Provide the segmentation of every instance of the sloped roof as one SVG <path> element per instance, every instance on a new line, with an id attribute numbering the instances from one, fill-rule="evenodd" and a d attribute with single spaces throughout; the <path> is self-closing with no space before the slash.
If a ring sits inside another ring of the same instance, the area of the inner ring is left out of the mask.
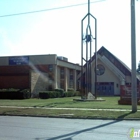
<path id="1" fill-rule="evenodd" d="M 97 54 L 101 54 L 99 55 L 104 56 L 117 68 L 126 76 L 131 76 L 131 70 L 127 65 L 114 55 L 110 52 L 103 46 L 97 51 Z M 89 60 L 89 64 L 90 63 L 95 59 L 95 55 L 92 55 L 94 56 L 90 59 L 92 60 Z"/>

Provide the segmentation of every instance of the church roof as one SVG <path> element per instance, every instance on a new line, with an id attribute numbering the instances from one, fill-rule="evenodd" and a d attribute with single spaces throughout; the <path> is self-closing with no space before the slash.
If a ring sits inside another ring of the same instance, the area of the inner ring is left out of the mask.
<path id="1" fill-rule="evenodd" d="M 104 56 L 117 68 L 126 76 L 131 76 L 131 69 L 123 62 L 109 51 L 103 46 L 97 51 L 97 54 L 101 55 L 99 56 Z M 93 55 L 91 59 L 90 61 L 89 59 L 89 63 L 93 61 L 94 61 L 95 57 L 95 55 Z"/>

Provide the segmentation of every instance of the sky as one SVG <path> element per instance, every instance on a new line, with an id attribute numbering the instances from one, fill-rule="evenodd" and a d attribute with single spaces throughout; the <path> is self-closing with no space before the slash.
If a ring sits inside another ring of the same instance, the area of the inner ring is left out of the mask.
<path id="1" fill-rule="evenodd" d="M 0 56 L 38 55 L 43 54 L 57 54 L 58 56 L 62 56 L 67 57 L 69 62 L 76 63 L 81 63 L 81 21 L 88 12 L 88 0 L 0 0 Z M 102 45 L 107 49 L 113 54 L 121 60 L 129 67 L 131 68 L 131 31 L 130 0 L 90 0 L 90 12 L 97 20 L 97 51 Z M 135 2 L 136 14 L 136 65 L 140 60 L 140 38 L 139 40 L 140 32 L 140 0 Z M 29 14 L 21 14 L 14 16 L 5 16 L 9 15 L 29 12 L 43 10 L 45 9 L 53 9 L 51 10 L 46 10 L 42 12 L 36 12 Z M 94 19 L 91 18 L 91 30 L 94 35 Z M 87 23 L 85 19 L 84 26 L 84 34 L 86 33 L 86 29 Z M 94 42 L 92 45 L 92 54 L 94 54 Z M 76 6 L 70 6 L 72 5 L 78 5 Z"/>

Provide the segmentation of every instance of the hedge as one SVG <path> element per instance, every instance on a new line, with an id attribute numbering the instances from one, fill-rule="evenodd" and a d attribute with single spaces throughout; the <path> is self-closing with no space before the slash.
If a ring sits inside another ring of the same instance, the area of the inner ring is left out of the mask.
<path id="1" fill-rule="evenodd" d="M 69 97 L 77 96 L 81 96 L 80 92 L 78 91 L 74 91 L 73 89 L 66 92 L 62 89 L 56 89 L 53 91 L 40 91 L 39 94 L 39 98 L 43 99 L 54 98 Z"/>
<path id="2" fill-rule="evenodd" d="M 0 99 L 29 99 L 31 96 L 30 90 L 28 89 L 22 89 L 24 90 L 18 89 L 0 89 Z"/>
<path id="3" fill-rule="evenodd" d="M 70 97 L 75 96 L 75 92 L 73 91 L 68 91 L 66 92 L 65 93 L 65 97 Z"/>
<path id="4" fill-rule="evenodd" d="M 81 92 L 79 91 L 75 91 L 75 96 L 81 96 Z"/>
<path id="5" fill-rule="evenodd" d="M 52 98 L 56 98 L 61 97 L 61 93 L 57 91 L 42 91 L 40 92 L 39 93 L 39 98 L 44 99 Z"/>
<path id="6" fill-rule="evenodd" d="M 64 97 L 65 96 L 64 91 L 64 89 L 58 88 L 59 89 L 54 89 L 54 91 L 56 91 L 60 93 L 60 97 Z"/>
<path id="7" fill-rule="evenodd" d="M 65 93 L 66 98 L 67 97 L 80 96 L 81 96 L 81 93 L 79 91 L 69 90 L 66 92 Z"/>
<path id="8" fill-rule="evenodd" d="M 73 91 L 74 93 L 74 89 L 72 88 L 68 88 L 67 91 Z"/>
<path id="9" fill-rule="evenodd" d="M 31 98 L 31 94 L 29 89 L 24 89 L 20 91 L 21 95 L 21 96 L 23 99 L 27 99 Z"/>

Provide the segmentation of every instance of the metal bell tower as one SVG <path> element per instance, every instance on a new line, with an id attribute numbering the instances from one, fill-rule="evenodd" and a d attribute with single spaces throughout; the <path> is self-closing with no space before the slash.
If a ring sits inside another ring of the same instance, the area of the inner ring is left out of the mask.
<path id="1" fill-rule="evenodd" d="M 95 73 L 94 93 L 91 94 L 94 94 L 95 98 L 97 98 L 96 88 L 97 78 L 97 20 L 90 12 L 90 0 L 88 0 L 88 12 L 81 21 L 81 85 L 82 99 L 84 95 L 85 96 L 87 97 L 88 92 L 92 92 L 92 73 L 96 72 Z M 93 59 L 95 60 L 95 69 L 93 72 L 92 67 L 92 63 L 91 65 L 92 59 L 92 43 L 93 39 L 95 43 L 94 46 L 95 46 L 94 57 Z M 88 22 L 85 30 L 86 32 L 85 38 L 84 36 L 83 38 L 84 30 L 83 24 L 86 19 L 87 18 L 88 18 Z M 94 34 L 92 34 L 92 31 L 90 21 L 90 19 L 91 17 L 94 21 Z M 86 43 L 86 46 L 84 46 L 84 43 Z M 85 49 L 82 47 L 86 47 Z M 84 63 L 85 61 L 85 65 Z"/>

